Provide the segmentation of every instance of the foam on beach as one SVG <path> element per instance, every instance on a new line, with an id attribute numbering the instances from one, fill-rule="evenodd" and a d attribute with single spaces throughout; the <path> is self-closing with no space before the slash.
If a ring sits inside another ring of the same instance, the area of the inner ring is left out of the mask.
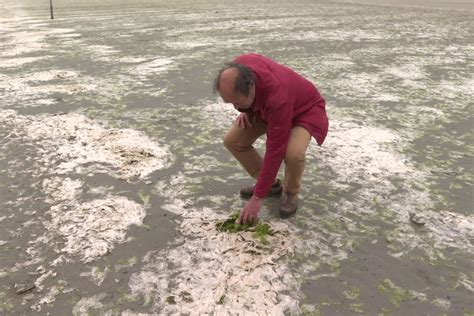
<path id="1" fill-rule="evenodd" d="M 222 233 L 215 228 L 216 223 L 225 219 L 228 215 L 210 207 L 195 209 L 179 196 L 186 191 L 186 179 L 183 174 L 177 174 L 171 183 L 159 183 L 155 186 L 157 195 L 166 196 L 167 202 L 163 207 L 167 210 L 180 216 L 178 228 L 184 239 L 175 246 L 163 250 L 151 252 L 144 257 L 145 267 L 131 277 L 129 285 L 133 293 L 147 297 L 153 302 L 154 312 L 165 313 L 228 313 L 237 309 L 258 313 L 270 313 L 274 315 L 283 315 L 284 311 L 298 310 L 298 282 L 281 259 L 292 254 L 297 240 L 294 232 L 294 228 L 280 220 L 273 220 L 269 222 L 274 232 L 272 236 L 268 236 L 268 244 L 263 244 L 249 232 L 234 234 Z M 177 304 L 168 304 L 173 300 Z"/>

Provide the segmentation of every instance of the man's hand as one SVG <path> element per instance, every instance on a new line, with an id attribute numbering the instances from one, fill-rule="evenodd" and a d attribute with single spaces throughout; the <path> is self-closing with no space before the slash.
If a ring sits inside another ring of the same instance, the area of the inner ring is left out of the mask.
<path id="1" fill-rule="evenodd" d="M 237 125 L 238 126 L 244 129 L 250 127 L 252 127 L 252 124 L 254 121 L 255 123 L 255 117 L 253 114 L 251 118 L 247 113 L 242 113 L 237 117 L 236 121 Z M 251 122 L 252 120 L 252 123 Z"/>
<path id="2" fill-rule="evenodd" d="M 263 201 L 263 199 L 259 198 L 254 195 L 252 197 L 246 204 L 242 211 L 238 220 L 238 223 L 243 224 L 248 224 L 255 225 L 258 221 L 258 217 Z"/>

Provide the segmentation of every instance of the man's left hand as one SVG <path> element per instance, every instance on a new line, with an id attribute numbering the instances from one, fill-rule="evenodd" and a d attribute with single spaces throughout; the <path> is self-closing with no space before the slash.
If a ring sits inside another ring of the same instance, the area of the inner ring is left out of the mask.
<path id="1" fill-rule="evenodd" d="M 251 199 L 247 202 L 241 213 L 239 218 L 238 221 L 240 224 L 248 224 L 255 225 L 258 221 L 258 217 L 263 201 L 263 199 L 259 198 L 254 195 L 253 195 Z"/>

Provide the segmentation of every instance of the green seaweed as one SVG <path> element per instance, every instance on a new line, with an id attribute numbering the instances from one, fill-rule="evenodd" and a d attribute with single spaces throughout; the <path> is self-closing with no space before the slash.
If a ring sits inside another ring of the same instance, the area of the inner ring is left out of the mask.
<path id="1" fill-rule="evenodd" d="M 148 205 L 149 203 L 150 195 L 144 195 L 143 191 L 139 191 L 138 195 L 141 200 L 142 201 L 144 205 Z"/>
<path id="2" fill-rule="evenodd" d="M 242 225 L 238 223 L 237 222 L 237 221 L 239 217 L 239 213 L 233 213 L 228 219 L 223 222 L 220 222 L 216 224 L 217 229 L 222 232 L 236 233 L 242 231 L 248 231 L 252 226 L 248 224 L 244 224 Z"/>
<path id="3" fill-rule="evenodd" d="M 234 213 L 226 220 L 222 222 L 217 222 L 216 227 L 219 231 L 224 232 L 235 233 L 239 232 L 252 231 L 253 233 L 253 237 L 259 240 L 264 244 L 268 244 L 267 236 L 274 234 L 271 227 L 268 223 L 263 223 L 259 222 L 254 226 L 247 224 L 242 224 L 236 223 L 240 215 L 239 213 Z"/>
<path id="4" fill-rule="evenodd" d="M 118 300 L 119 305 L 120 304 L 129 303 L 133 303 L 139 301 L 141 297 L 138 295 L 131 294 L 125 293 L 123 295 L 122 293 Z"/>
<path id="5" fill-rule="evenodd" d="M 5 292 L 0 292 L 0 312 L 8 312 L 13 310 L 14 309 L 14 305 L 12 303 L 10 298 L 8 298 Z"/>
<path id="6" fill-rule="evenodd" d="M 126 258 L 122 258 L 119 260 L 118 260 L 117 264 L 115 264 L 114 268 L 116 272 L 118 272 L 123 269 L 126 268 L 130 268 L 134 266 L 138 261 L 138 259 L 135 255 L 134 257 Z"/>
<path id="7" fill-rule="evenodd" d="M 174 296 L 168 296 L 166 300 L 166 303 L 173 305 L 177 304 L 176 303 Z"/>
<path id="8" fill-rule="evenodd" d="M 268 239 L 267 241 L 266 236 L 271 235 L 272 233 L 270 225 L 266 223 L 257 223 L 256 227 L 255 228 L 254 237 L 259 239 L 263 244 L 268 244 Z"/>
<path id="9" fill-rule="evenodd" d="M 355 287 L 349 290 L 344 291 L 343 294 L 345 298 L 351 300 L 355 300 L 359 298 L 360 294 L 360 289 Z"/>
<path id="10" fill-rule="evenodd" d="M 395 285 L 390 279 L 385 279 L 378 287 L 380 292 L 389 294 L 390 298 L 390 302 L 396 307 L 400 307 L 400 303 L 408 301 L 417 298 L 415 291 L 407 290 Z"/>
<path id="11" fill-rule="evenodd" d="M 357 313 L 361 313 L 361 314 L 365 313 L 364 306 L 364 304 L 360 303 L 352 303 L 349 305 L 349 309 L 350 307 L 351 311 L 353 311 Z"/>

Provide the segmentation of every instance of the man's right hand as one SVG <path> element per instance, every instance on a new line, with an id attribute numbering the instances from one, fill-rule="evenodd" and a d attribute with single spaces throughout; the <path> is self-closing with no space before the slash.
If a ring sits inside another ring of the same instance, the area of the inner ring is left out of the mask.
<path id="1" fill-rule="evenodd" d="M 252 118 L 251 119 L 247 113 L 240 113 L 236 120 L 237 126 L 242 128 L 244 129 L 250 127 L 252 127 L 251 121 L 255 122 L 255 118 L 252 114 Z"/>

